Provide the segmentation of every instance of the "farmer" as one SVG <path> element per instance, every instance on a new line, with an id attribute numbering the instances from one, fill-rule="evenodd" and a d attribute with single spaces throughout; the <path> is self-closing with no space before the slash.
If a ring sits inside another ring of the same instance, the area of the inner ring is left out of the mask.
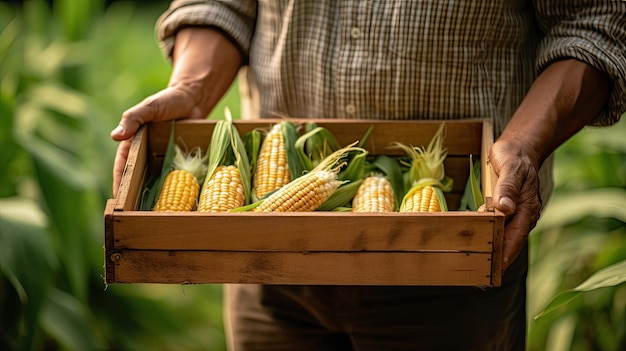
<path id="1" fill-rule="evenodd" d="M 174 1 L 158 21 L 157 32 L 162 48 L 173 68 L 168 86 L 124 112 L 111 137 L 120 142 L 114 166 L 114 194 L 118 187 L 133 133 L 144 123 L 184 118 L 206 118 L 239 73 L 246 118 L 273 117 L 277 114 L 298 117 L 408 120 L 413 119 L 443 120 L 482 117 L 493 118 L 496 139 L 488 158 L 499 178 L 494 193 L 495 207 L 507 215 L 504 246 L 504 273 L 502 287 L 485 289 L 469 287 L 395 287 L 227 285 L 225 297 L 229 347 L 238 350 L 524 350 L 526 334 L 526 277 L 528 265 L 527 238 L 552 190 L 552 151 L 586 125 L 609 125 L 617 121 L 626 108 L 626 1 L 545 0 L 525 1 L 366 1 L 348 0 L 182 1 Z"/>

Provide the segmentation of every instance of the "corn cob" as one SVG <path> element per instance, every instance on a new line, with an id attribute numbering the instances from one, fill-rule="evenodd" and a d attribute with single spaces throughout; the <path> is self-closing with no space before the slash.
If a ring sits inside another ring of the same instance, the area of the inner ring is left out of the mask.
<path id="1" fill-rule="evenodd" d="M 189 211 L 195 210 L 200 186 L 199 180 L 203 179 L 206 171 L 205 158 L 202 157 L 201 152 L 199 148 L 195 149 L 190 153 L 184 153 L 178 145 L 175 146 L 175 154 L 172 163 L 172 171 L 167 175 L 160 191 L 158 199 L 152 211 L 166 212 Z"/>
<path id="2" fill-rule="evenodd" d="M 257 198 L 262 198 L 267 194 L 277 189 L 290 182 L 290 175 L 285 148 L 285 145 L 280 124 L 275 124 L 267 134 L 262 144 L 257 162 L 256 169 L 254 175 L 254 193 Z"/>
<path id="3" fill-rule="evenodd" d="M 298 178 L 285 187 L 279 189 L 253 210 L 256 212 L 298 212 L 313 211 L 319 207 L 324 201 L 330 197 L 341 183 L 340 181 L 336 180 L 336 173 L 331 171 L 318 170 L 307 174 Z"/>
<path id="4" fill-rule="evenodd" d="M 250 166 L 245 146 L 232 121 L 232 116 L 227 108 L 225 119 L 217 122 L 213 131 L 209 148 L 207 172 L 201 191 L 198 207 L 198 212 L 225 212 L 241 206 L 247 203 L 250 197 Z"/>
<path id="5" fill-rule="evenodd" d="M 360 186 L 352 202 L 352 212 L 393 212 L 394 208 L 394 194 L 391 184 L 387 178 L 380 174 L 373 174 L 365 178 Z"/>
<path id="6" fill-rule="evenodd" d="M 415 186 L 407 193 L 400 208 L 400 212 L 440 212 L 445 210 L 445 199 L 437 186 L 426 185 L 424 186 Z"/>
<path id="7" fill-rule="evenodd" d="M 244 205 L 244 189 L 243 184 L 239 170 L 236 166 L 232 165 L 226 166 L 222 165 L 217 167 L 213 175 L 205 185 L 202 190 L 198 207 L 198 212 L 226 212 L 230 210 Z"/>
<path id="8" fill-rule="evenodd" d="M 405 195 L 400 207 L 400 212 L 434 212 L 447 211 L 447 205 L 443 190 L 447 191 L 451 188 L 452 182 L 450 178 L 445 176 L 445 171 L 443 162 L 448 153 L 443 147 L 443 142 L 446 124 L 442 123 L 427 147 L 412 147 L 404 145 L 398 143 L 397 145 L 405 150 L 412 160 L 410 164 L 410 169 L 408 175 L 412 185 L 410 189 Z"/>
<path id="9" fill-rule="evenodd" d="M 339 160 L 351 151 L 359 151 L 366 152 L 364 149 L 356 147 L 353 144 L 338 150 L 327 157 L 309 173 L 297 178 L 279 189 L 263 200 L 253 211 L 258 212 L 297 212 L 314 211 L 332 195 L 343 182 L 337 180 L 337 175 L 340 169 L 345 163 L 333 167 Z"/>

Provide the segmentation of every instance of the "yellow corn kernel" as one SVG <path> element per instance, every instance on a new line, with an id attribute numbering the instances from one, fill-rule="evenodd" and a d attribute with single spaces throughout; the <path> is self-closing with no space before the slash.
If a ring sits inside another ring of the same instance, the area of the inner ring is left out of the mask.
<path id="1" fill-rule="evenodd" d="M 352 202 L 352 212 L 394 212 L 394 194 L 391 184 L 387 178 L 381 175 L 372 175 L 365 178 L 359 187 L 355 196 Z"/>
<path id="2" fill-rule="evenodd" d="M 233 165 L 228 166 L 218 166 L 211 178 L 203 187 L 198 206 L 198 212 L 225 212 L 244 205 L 244 189 L 240 173 L 237 167 Z"/>
<path id="3" fill-rule="evenodd" d="M 290 176 L 282 133 L 280 124 L 275 124 L 265 137 L 260 150 L 254 177 L 254 187 L 255 195 L 260 198 L 286 184 L 290 181 Z"/>
<path id="4" fill-rule="evenodd" d="M 422 187 L 415 187 L 408 192 L 403 201 L 400 212 L 441 212 L 442 210 L 440 199 L 437 193 L 438 189 L 430 185 L 427 185 Z"/>
<path id="5" fill-rule="evenodd" d="M 336 191 L 341 182 L 336 179 L 336 173 L 332 171 L 320 170 L 315 170 L 296 179 L 282 187 L 262 201 L 253 211 L 258 212 L 299 212 L 314 211 Z"/>
<path id="6" fill-rule="evenodd" d="M 195 208 L 200 186 L 191 173 L 185 170 L 172 170 L 167 176 L 163 185 L 156 204 L 153 209 L 153 211 L 167 212 L 178 211 L 193 211 Z"/>

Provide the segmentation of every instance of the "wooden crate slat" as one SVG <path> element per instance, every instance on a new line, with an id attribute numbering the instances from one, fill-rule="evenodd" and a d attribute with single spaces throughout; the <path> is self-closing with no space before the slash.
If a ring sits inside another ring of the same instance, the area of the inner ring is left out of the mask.
<path id="1" fill-rule="evenodd" d="M 403 121 L 359 120 L 333 120 L 314 120 L 318 125 L 328 128 L 332 131 L 340 144 L 346 145 L 360 139 L 368 128 L 373 124 L 374 130 L 366 146 L 372 154 L 405 155 L 402 150 L 388 147 L 395 142 L 416 146 L 427 145 L 442 121 L 412 121 L 408 123 Z M 471 119 L 469 120 L 454 120 L 446 121 L 446 134 L 444 145 L 448 151 L 449 155 L 458 155 L 479 154 L 481 150 L 482 119 Z M 175 137 L 185 136 L 186 145 L 190 147 L 201 146 L 204 150 L 208 146 L 211 134 L 216 121 L 198 120 L 186 120 L 175 123 Z M 163 152 L 166 148 L 171 126 L 170 122 L 157 122 L 149 126 L 149 141 L 151 150 L 155 152 Z M 276 119 L 250 121 L 246 120 L 236 121 L 237 130 L 242 134 L 254 129 L 267 129 L 273 123 L 280 121 Z M 313 121 L 304 119 L 294 119 L 295 123 Z"/>
<path id="2" fill-rule="evenodd" d="M 280 214 L 240 213 L 207 214 L 197 213 L 176 213 L 165 217 L 153 212 L 117 213 L 114 223 L 115 237 L 114 248 L 192 250 L 220 250 L 333 251 L 354 251 L 401 250 L 405 251 L 448 250 L 474 252 L 491 252 L 494 219 L 491 213 L 464 212 L 456 213 L 449 212 L 416 215 L 396 213 L 392 214 L 340 213 L 284 213 Z"/>
<path id="3" fill-rule="evenodd" d="M 487 286 L 491 284 L 490 277 L 484 274 L 489 271 L 491 263 L 489 254 L 474 254 L 452 253 L 447 254 L 394 252 L 340 253 L 327 252 L 306 254 L 285 252 L 279 253 L 252 252 L 192 251 L 138 251 L 129 250 L 120 252 L 114 257 L 109 256 L 108 260 L 115 260 L 113 272 L 116 282 L 182 284 L 221 283 L 344 285 L 379 285 L 381 281 L 385 281 L 385 285 L 458 285 Z"/>
<path id="4" fill-rule="evenodd" d="M 133 138 L 130 149 L 126 165 L 123 173 L 118 191 L 115 208 L 116 210 L 129 211 L 136 209 L 138 205 L 139 195 L 144 184 L 148 154 L 148 150 L 147 133 L 146 128 L 140 128 Z"/>

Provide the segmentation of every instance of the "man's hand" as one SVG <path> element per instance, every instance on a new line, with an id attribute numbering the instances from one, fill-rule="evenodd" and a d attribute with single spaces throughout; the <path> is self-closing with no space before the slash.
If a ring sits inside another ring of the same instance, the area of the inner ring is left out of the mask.
<path id="1" fill-rule="evenodd" d="M 528 235 L 535 226 L 539 218 L 542 203 L 539 190 L 539 184 L 537 160 L 537 156 L 533 154 L 531 150 L 525 150 L 521 142 L 502 140 L 498 140 L 490 150 L 489 161 L 498 176 L 498 181 L 495 188 L 493 196 L 495 208 L 503 212 L 507 216 L 504 234 L 503 261 L 503 267 L 505 271 L 517 257 L 526 243 Z"/>
<path id="2" fill-rule="evenodd" d="M 123 113 L 119 125 L 110 133 L 113 140 L 120 141 L 128 139 L 136 133 L 140 126 L 149 122 L 158 121 L 165 121 L 183 118 L 202 118 L 207 115 L 199 108 L 198 96 L 194 96 L 193 87 L 177 86 L 179 87 L 169 87 L 145 99 L 138 104 L 132 107 Z"/>

